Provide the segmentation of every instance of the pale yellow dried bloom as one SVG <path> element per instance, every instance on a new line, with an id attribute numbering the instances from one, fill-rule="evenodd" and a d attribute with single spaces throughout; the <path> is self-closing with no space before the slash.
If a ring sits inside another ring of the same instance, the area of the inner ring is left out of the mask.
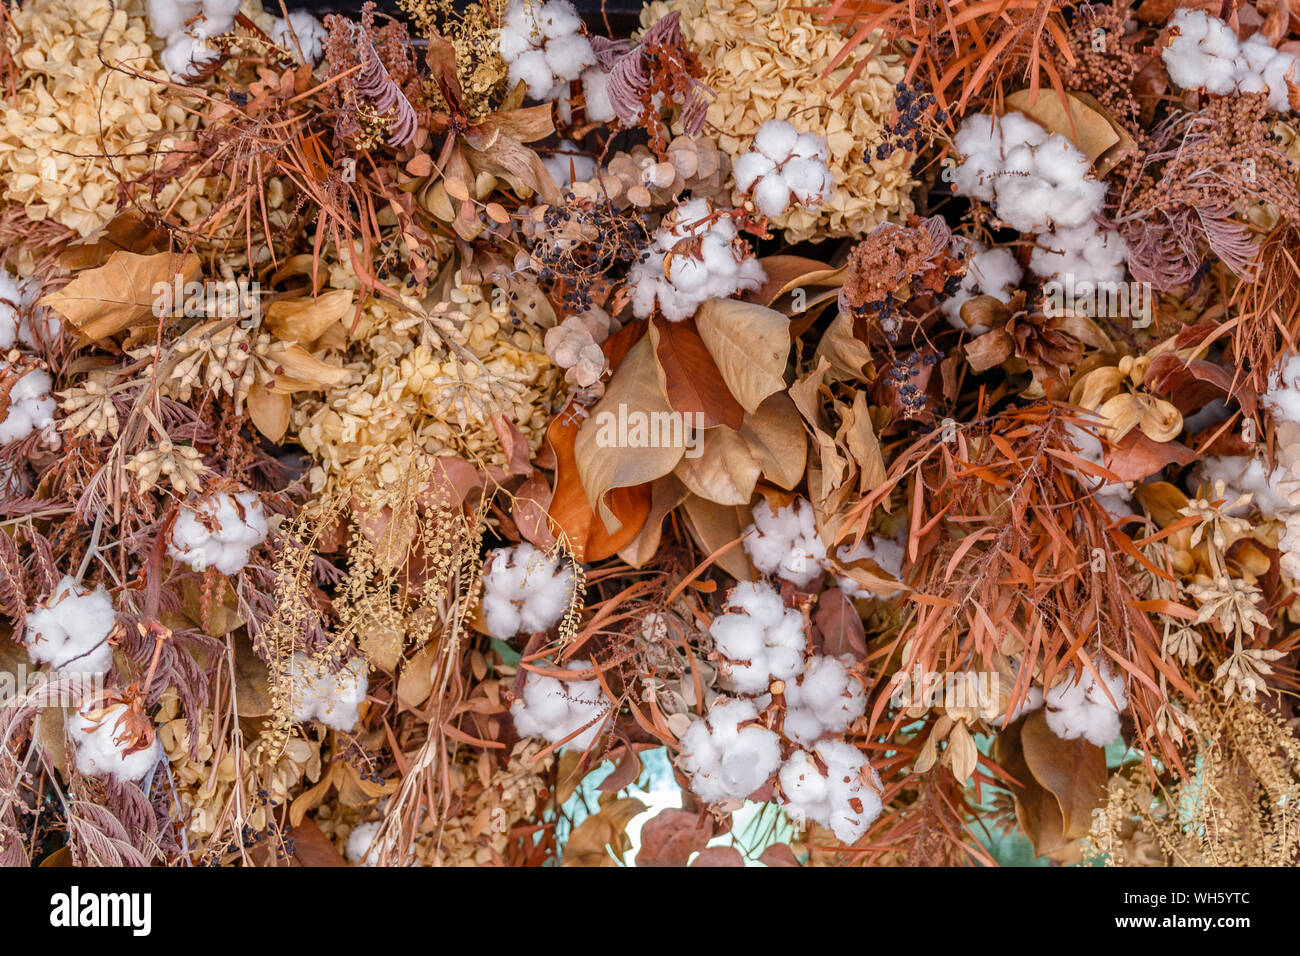
<path id="1" fill-rule="evenodd" d="M 293 423 L 301 444 L 320 462 L 308 475 L 309 486 L 317 493 L 359 481 L 382 488 L 394 488 L 411 467 L 426 472 L 435 458 L 455 454 L 489 465 L 506 465 L 506 456 L 491 417 L 499 413 L 520 429 L 532 449 L 539 447 L 554 405 L 563 388 L 562 372 L 546 356 L 542 335 L 555 316 L 527 313 L 520 304 L 511 304 L 492 287 L 462 283 L 457 275 L 444 301 L 434 303 L 367 301 L 356 329 L 352 330 L 344 365 L 358 374 L 352 384 L 326 390 L 322 398 L 306 398 L 295 404 Z M 338 288 L 353 287 L 354 277 L 341 265 L 331 270 L 331 284 Z"/>
<path id="2" fill-rule="evenodd" d="M 910 166 L 912 157 L 900 150 L 884 160 L 874 159 L 874 147 L 894 106 L 895 86 L 905 75 L 903 60 L 893 55 L 866 56 L 873 43 L 863 42 L 831 73 L 825 71 L 845 43 L 844 35 L 804 7 L 772 0 L 677 0 L 672 4 L 653 2 L 643 10 L 642 21 L 648 24 L 670 10 L 682 10 L 682 30 L 706 70 L 705 80 L 716 95 L 708 110 L 705 135 L 714 135 L 722 150 L 734 158 L 748 151 L 759 126 L 769 119 L 786 119 L 800 131 L 825 136 L 830 152 L 829 168 L 835 178 L 835 195 L 816 209 L 792 208 L 772 222 L 793 242 L 830 236 L 864 236 L 888 216 L 906 216 L 912 212 Z M 838 90 L 865 59 L 859 74 Z"/>
<path id="3" fill-rule="evenodd" d="M 28 217 L 36 221 L 53 220 L 87 237 L 116 215 L 118 185 L 145 175 L 160 155 L 175 148 L 184 131 L 196 123 L 159 83 L 108 68 L 103 59 L 163 79 L 149 40 L 142 0 L 124 0 L 115 7 L 107 0 L 31 0 L 9 12 L 14 28 L 6 38 L 18 69 L 16 96 L 0 105 L 0 179 L 3 199 L 23 205 Z M 173 211 L 185 222 L 196 222 L 212 208 L 202 196 L 206 183 L 198 179 Z M 177 185 L 163 189 L 158 201 L 165 206 L 176 198 Z"/>

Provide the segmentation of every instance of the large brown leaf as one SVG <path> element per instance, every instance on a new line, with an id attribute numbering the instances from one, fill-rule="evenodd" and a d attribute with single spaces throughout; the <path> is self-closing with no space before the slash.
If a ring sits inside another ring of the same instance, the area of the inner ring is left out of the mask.
<path id="1" fill-rule="evenodd" d="M 579 429 L 578 422 L 569 420 L 563 411 L 548 427 L 548 440 L 556 460 L 555 486 L 548 510 L 551 519 L 564 533 L 576 557 L 585 562 L 601 560 L 623 549 L 637 536 L 645 522 L 650 506 L 650 486 L 646 484 L 633 487 L 611 489 L 607 497 L 607 505 L 619 518 L 619 528 L 611 534 L 596 516 L 581 480 L 575 455 L 575 442 Z"/>
<path id="2" fill-rule="evenodd" d="M 1045 712 L 1040 709 L 1027 717 L 1020 733 L 1025 762 L 1036 780 L 1055 797 L 1061 812 L 1063 833 L 1066 839 L 1077 839 L 1090 830 L 1092 812 L 1100 803 L 1107 777 L 1104 751 L 1082 737 L 1065 741 L 1053 734 L 1047 724 Z"/>
<path id="3" fill-rule="evenodd" d="M 745 441 L 737 432 L 725 427 L 718 427 L 696 434 L 700 442 L 699 455 L 684 455 L 673 472 L 691 492 L 713 502 L 724 505 L 748 505 L 760 473 L 760 465 L 751 454 Z"/>
<path id="4" fill-rule="evenodd" d="M 588 498 L 610 534 L 618 532 L 624 523 L 605 497 L 613 489 L 643 485 L 672 471 L 685 453 L 684 445 L 661 440 L 658 447 L 626 447 L 630 435 L 620 435 L 615 425 L 620 422 L 643 423 L 648 431 L 658 423 L 676 418 L 663 392 L 653 349 L 647 336 L 632 347 L 609 381 L 604 395 L 578 429 L 574 451 L 579 476 Z"/>
<path id="5" fill-rule="evenodd" d="M 789 320 L 779 312 L 759 305 L 731 299 L 710 299 L 701 306 L 696 317 L 697 329 L 730 391 L 747 412 L 755 412 L 767 396 L 785 388 L 785 371 L 790 348 Z"/>
<path id="6" fill-rule="evenodd" d="M 54 309 L 87 340 L 102 341 L 128 328 L 153 324 L 159 319 L 154 311 L 160 295 L 154 288 L 162 283 L 173 289 L 178 279 L 182 286 L 197 279 L 201 271 L 201 262 L 198 256 L 165 252 L 152 255 L 141 255 L 124 251 L 114 252 L 105 265 L 81 272 L 63 288 L 42 298 L 39 303 Z"/>
<path id="7" fill-rule="evenodd" d="M 739 433 L 759 467 L 763 476 L 782 488 L 790 491 L 802 480 L 807 460 L 807 438 L 800 414 L 790 396 L 784 392 L 778 392 L 768 397 L 755 412 L 746 416 Z"/>
<path id="8" fill-rule="evenodd" d="M 700 427 L 709 428 L 724 425 L 734 430 L 739 429 L 744 417 L 744 410 L 730 392 L 705 344 L 691 322 L 665 322 L 651 321 L 648 332 L 657 357 L 661 382 L 669 405 L 677 412 L 701 416 Z"/>
<path id="9" fill-rule="evenodd" d="M 679 809 L 665 809 L 644 824 L 641 831 L 641 847 L 636 858 L 636 866 L 641 867 L 685 867 L 692 853 L 702 850 L 713 835 L 713 826 L 709 819 L 696 812 Z"/>
<path id="10" fill-rule="evenodd" d="M 1090 828 L 1092 812 L 1099 804 L 1105 788 L 1106 768 L 1104 751 L 1082 738 L 1066 741 L 1055 736 L 1047 725 L 1044 711 L 1038 710 L 999 733 L 995 743 L 995 756 L 999 764 L 1023 786 L 1013 788 L 1017 817 L 1038 855 L 1052 854 L 1064 849 L 1070 842 L 1087 834 Z"/>

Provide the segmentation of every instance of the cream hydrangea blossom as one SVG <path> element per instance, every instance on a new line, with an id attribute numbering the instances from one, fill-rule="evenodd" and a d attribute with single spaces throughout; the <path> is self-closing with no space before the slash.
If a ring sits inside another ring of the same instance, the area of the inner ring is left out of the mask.
<path id="1" fill-rule="evenodd" d="M 831 70 L 831 62 L 844 46 L 845 36 L 809 8 L 796 4 L 776 4 L 759 0 L 660 0 L 644 7 L 641 23 L 648 25 L 671 10 L 680 10 L 683 35 L 706 69 L 704 80 L 716 95 L 708 107 L 705 135 L 715 137 L 720 150 L 735 158 L 753 149 L 753 140 L 763 123 L 775 118 L 827 139 L 827 166 L 835 185 L 835 193 L 815 209 L 796 205 L 771 221 L 792 242 L 825 237 L 864 236 L 886 218 L 911 214 L 911 156 L 900 150 L 884 160 L 866 157 L 867 146 L 879 141 L 894 105 L 896 84 L 904 78 L 905 64 L 897 55 L 871 52 L 873 43 L 863 42 Z"/>
<path id="2" fill-rule="evenodd" d="M 117 184 L 144 176 L 156 161 L 156 155 L 174 150 L 181 136 L 196 121 L 162 85 L 108 66 L 121 62 L 140 72 L 163 77 L 146 28 L 143 0 L 123 0 L 115 5 L 106 0 L 30 0 L 7 14 L 24 42 L 15 55 L 17 93 L 0 105 L 0 196 L 25 207 L 28 218 L 37 221 L 52 220 L 87 237 L 117 214 Z M 184 222 L 195 222 L 212 208 L 202 195 L 207 183 L 199 179 L 187 190 L 173 213 Z M 157 198 L 161 207 L 175 199 L 179 185 L 169 184 Z"/>

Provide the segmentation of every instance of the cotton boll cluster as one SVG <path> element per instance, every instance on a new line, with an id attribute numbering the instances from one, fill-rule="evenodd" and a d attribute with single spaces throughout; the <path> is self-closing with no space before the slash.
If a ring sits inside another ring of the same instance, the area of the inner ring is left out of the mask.
<path id="1" fill-rule="evenodd" d="M 543 164 L 557 184 L 564 188 L 575 182 L 585 182 L 593 177 L 597 168 L 596 161 L 592 158 L 581 154 L 577 144 L 567 140 L 559 145 L 553 154 L 542 159 Z"/>
<path id="2" fill-rule="evenodd" d="M 950 325 L 957 329 L 968 330 L 976 336 L 990 331 L 988 326 L 978 323 L 968 327 L 961 317 L 961 306 L 976 295 L 987 295 L 1005 303 L 1009 302 L 1014 291 L 1023 277 L 1023 271 L 1013 253 L 1009 249 L 999 248 L 989 249 L 978 243 L 971 243 L 974 250 L 967 262 L 967 271 L 962 278 L 959 293 L 944 299 L 942 310 Z"/>
<path id="3" fill-rule="evenodd" d="M 99 708 L 82 710 L 69 719 L 68 731 L 75 748 L 77 772 L 87 777 L 111 776 L 121 783 L 130 783 L 144 778 L 164 756 L 156 736 L 149 746 L 133 753 L 125 753 L 128 746 L 118 722 L 129 713 L 126 704 L 116 704 L 100 712 Z"/>
<path id="4" fill-rule="evenodd" d="M 760 501 L 753 509 L 754 522 L 745 529 L 742 543 L 756 568 L 765 574 L 774 574 L 799 586 L 807 585 L 822 576 L 826 549 L 817 533 L 812 505 L 805 499 L 800 498 L 776 510 L 765 501 Z"/>
<path id="5" fill-rule="evenodd" d="M 1170 79 L 1184 89 L 1204 89 L 1211 94 L 1226 95 L 1237 93 L 1268 93 L 1270 108 L 1287 113 L 1291 107 L 1287 80 L 1300 83 L 1300 71 L 1296 70 L 1297 57 L 1274 48 L 1262 33 L 1256 33 L 1243 43 L 1226 23 L 1201 10 L 1183 8 L 1176 10 L 1169 23 L 1172 38 L 1161 54 Z"/>
<path id="6" fill-rule="evenodd" d="M 30 315 L 40 288 L 33 282 L 22 282 L 6 271 L 0 268 L 0 349 L 8 350 L 20 346 L 35 350 L 41 343 L 37 341 L 36 329 L 32 324 Z M 43 325 L 43 337 L 46 342 L 52 341 L 59 332 L 60 322 L 47 309 Z"/>
<path id="7" fill-rule="evenodd" d="M 0 423 L 0 444 L 6 444 L 24 439 L 36 432 L 44 433 L 48 437 L 53 437 L 54 414 L 57 406 L 50 394 L 52 383 L 49 374 L 39 369 L 32 369 L 18 375 L 8 391 L 9 406 L 5 417 Z M 14 365 L 0 359 L 0 383 L 10 379 Z"/>
<path id="8" fill-rule="evenodd" d="M 698 307 L 710 298 L 727 298 L 741 291 L 757 289 L 767 279 L 763 267 L 749 254 L 732 218 L 724 215 L 715 216 L 712 205 L 705 199 L 692 199 L 681 204 L 664 216 L 643 261 L 633 265 L 629 271 L 632 307 L 637 318 L 648 318 L 657 307 L 667 321 L 682 321 L 692 316 Z M 690 251 L 677 252 L 674 248 L 685 240 L 690 240 Z"/>
<path id="9" fill-rule="evenodd" d="M 1103 662 L 1099 668 L 1101 680 L 1096 680 L 1090 671 L 1084 670 L 1078 680 L 1068 677 L 1048 690 L 1045 695 L 1046 719 L 1049 728 L 1059 739 L 1068 740 L 1083 737 L 1097 746 L 1103 747 L 1113 742 L 1120 733 L 1120 713 L 1128 706 L 1123 674 L 1113 674 Z"/>
<path id="10" fill-rule="evenodd" d="M 283 49 L 296 56 L 299 50 L 307 63 L 314 64 L 319 63 L 324 53 L 324 48 L 329 36 L 328 30 L 309 12 L 305 10 L 290 11 L 287 19 L 277 17 L 268 33 L 270 39 Z"/>
<path id="11" fill-rule="evenodd" d="M 1048 134 L 1043 127 L 1016 111 L 998 118 L 987 114 L 976 114 L 965 120 L 954 141 L 957 150 L 965 157 L 954 173 L 958 194 L 991 202 L 997 215 L 1015 229 L 1028 233 L 1042 232 L 1052 228 L 1076 228 L 1087 224 L 1102 208 L 1106 187 L 1098 180 L 1086 178 L 1091 164 L 1062 134 Z"/>
<path id="12" fill-rule="evenodd" d="M 329 727 L 344 732 L 350 731 L 358 724 L 360 704 L 366 699 L 368 688 L 367 664 L 363 658 L 353 658 L 339 671 L 334 671 L 328 665 L 300 652 L 296 652 L 291 660 L 290 679 L 293 722 L 304 723 L 314 719 Z"/>
<path id="13" fill-rule="evenodd" d="M 774 680 L 790 681 L 803 669 L 806 640 L 803 615 L 799 611 L 785 607 L 778 592 L 765 582 L 739 582 L 731 592 L 728 603 L 731 612 L 715 616 L 709 630 L 717 649 L 723 657 L 720 668 L 722 675 L 736 692 L 743 694 L 763 694 Z"/>
<path id="14" fill-rule="evenodd" d="M 172 79 L 181 80 L 194 77 L 221 55 L 206 43 L 209 39 L 229 32 L 239 11 L 240 0 L 148 0 L 148 11 L 150 27 L 155 35 L 165 41 L 166 45 L 160 57 L 160 61 Z"/>
<path id="15" fill-rule="evenodd" d="M 248 563 L 251 551 L 267 539 L 268 523 L 258 496 L 251 492 L 241 492 L 233 495 L 222 492 L 204 498 L 192 509 L 183 509 L 175 523 L 167 553 L 199 572 L 211 567 L 226 575 L 236 574 Z"/>
<path id="16" fill-rule="evenodd" d="M 523 81 L 531 98 L 541 101 L 555 100 L 565 93 L 570 82 L 577 79 L 597 61 L 590 42 L 581 31 L 581 21 L 574 7 L 566 0 L 554 0 L 541 4 L 513 0 L 507 7 L 499 38 L 499 51 L 508 68 L 508 81 L 512 86 Z"/>
<path id="17" fill-rule="evenodd" d="M 781 216 L 794 202 L 806 209 L 816 208 L 831 195 L 834 189 L 834 179 L 828 168 L 829 148 L 825 137 L 810 133 L 798 133 L 794 126 L 783 120 L 772 119 L 763 123 L 755 134 L 752 150 L 736 159 L 733 170 L 737 189 L 742 193 L 752 193 L 756 206 L 767 217 Z"/>
<path id="18" fill-rule="evenodd" d="M 905 550 L 903 542 L 877 535 L 865 537 L 854 546 L 846 545 L 839 548 L 836 553 L 840 562 L 846 564 L 863 560 L 871 560 L 885 573 L 901 581 Z M 887 594 L 879 595 L 846 576 L 837 576 L 836 580 L 843 593 L 852 600 L 880 597 L 891 598 L 901 593 L 902 589 Z"/>
<path id="19" fill-rule="evenodd" d="M 763 785 L 781 765 L 781 741 L 774 732 L 760 726 L 740 726 L 757 719 L 757 709 L 751 700 L 719 698 L 711 705 L 707 718 L 696 718 L 681 739 L 681 767 L 691 778 L 691 789 L 704 802 L 714 804 L 729 800 L 743 800 Z"/>
<path id="20" fill-rule="evenodd" d="M 850 672 L 844 661 L 824 655 L 813 655 L 808 660 L 803 672 L 796 680 L 786 683 L 784 693 L 788 708 L 783 725 L 784 735 L 801 746 L 810 746 L 827 735 L 840 733 L 865 712 L 866 694 L 862 680 Z"/>
<path id="21" fill-rule="evenodd" d="M 541 737 L 554 745 L 576 733 L 562 748 L 584 751 L 599 737 L 607 721 L 603 718 L 612 711 L 612 703 L 597 679 L 564 681 L 531 671 L 527 673 L 521 697 L 512 702 L 510 710 L 517 731 L 521 736 Z M 565 669 L 578 673 L 591 669 L 591 662 L 586 660 L 572 660 Z"/>
<path id="22" fill-rule="evenodd" d="M 1117 231 L 1100 229 L 1095 222 L 1090 221 L 1076 228 L 1058 228 L 1051 232 L 1038 235 L 1030 259 L 1030 269 L 1038 276 L 1068 280 L 1073 285 L 1075 296 L 1089 295 L 1099 283 L 1118 283 L 1124 280 L 1128 246 Z"/>
<path id="23" fill-rule="evenodd" d="M 878 774 L 858 749 L 843 741 L 827 740 L 813 746 L 813 752 L 827 770 L 823 773 L 811 754 L 801 750 L 794 753 L 781 769 L 779 779 L 787 812 L 796 822 L 815 822 L 830 828 L 842 843 L 851 844 L 858 840 L 882 811 L 882 784 Z"/>
<path id="24" fill-rule="evenodd" d="M 547 631 L 561 619 L 567 610 L 574 593 L 574 572 L 559 555 L 552 558 L 526 542 L 492 551 L 483 576 L 483 609 L 488 631 L 494 638 L 505 639 L 520 633 Z"/>
<path id="25" fill-rule="evenodd" d="M 64 576 L 51 594 L 26 615 L 25 636 L 29 655 L 33 661 L 44 662 L 60 674 L 104 674 L 112 666 L 112 651 L 107 639 L 114 628 L 116 617 L 110 596 L 101 586 L 91 590 L 80 586 L 71 576 Z"/>

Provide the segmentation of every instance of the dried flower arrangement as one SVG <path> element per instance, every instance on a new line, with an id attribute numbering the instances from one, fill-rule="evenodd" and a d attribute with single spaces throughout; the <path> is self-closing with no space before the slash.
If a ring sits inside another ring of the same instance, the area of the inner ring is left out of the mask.
<path id="1" fill-rule="evenodd" d="M 252 0 L 28 0 L 5 13 L 0 136 L 0 467 L 0 864 L 167 865 L 939 865 L 998 862 L 997 830 L 1053 861 L 1144 865 L 1298 864 L 1300 648 L 1300 133 L 1300 23 L 1284 2 L 1078 4 L 1049 0 L 789 4 L 760 0 L 653 0 L 632 37 L 605 37 L 566 0 L 402 0 L 400 19 L 367 5 L 322 19 Z M 652 816 L 628 790 L 665 759 L 677 806 Z M 759 847 L 734 838 L 738 811 L 768 806 L 781 820 Z M 599 806 L 574 813 L 575 794 L 599 787 Z"/>

